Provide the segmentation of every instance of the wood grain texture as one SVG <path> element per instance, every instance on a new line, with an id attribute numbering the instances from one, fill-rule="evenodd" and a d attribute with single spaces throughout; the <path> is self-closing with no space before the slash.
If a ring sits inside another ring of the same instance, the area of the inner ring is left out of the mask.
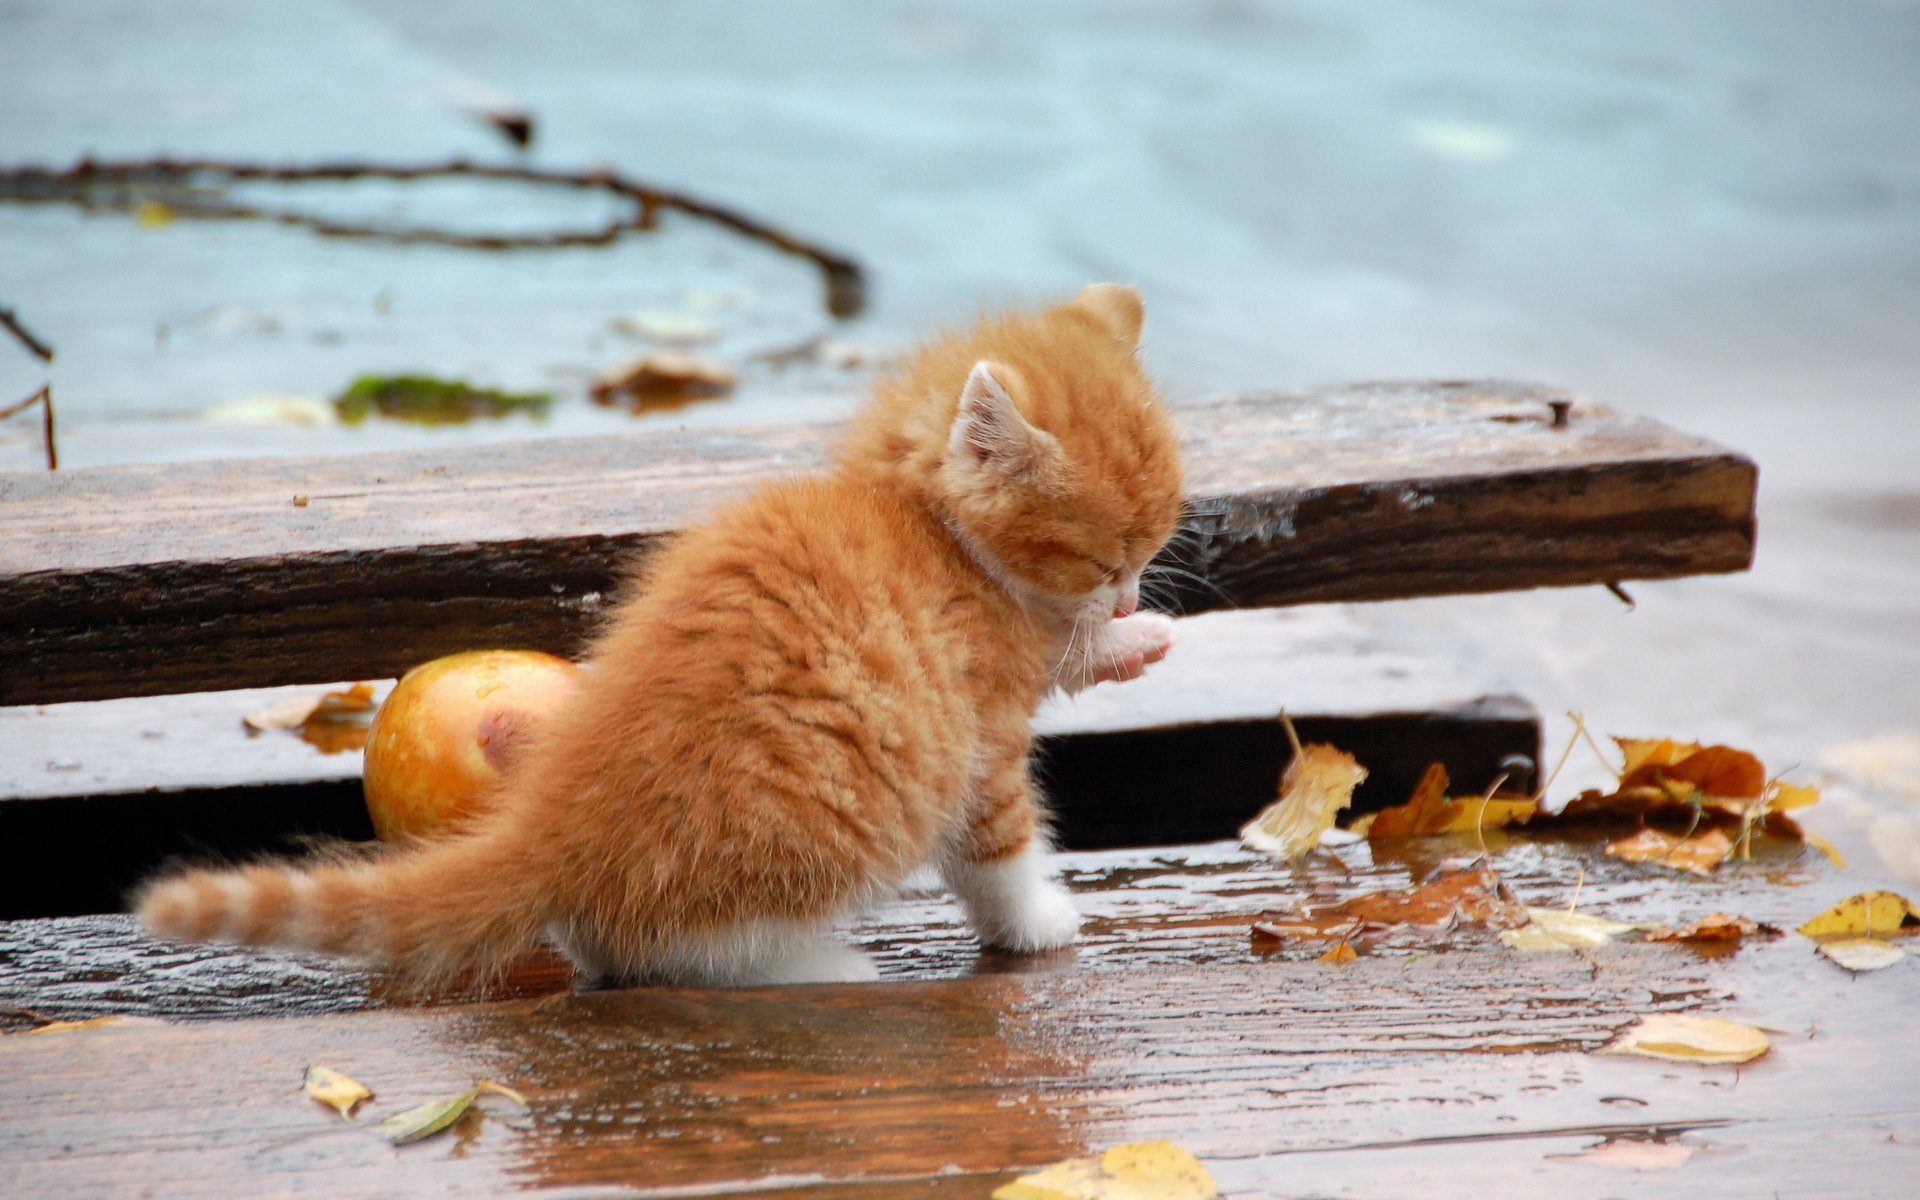
<path id="1" fill-rule="evenodd" d="M 121 467 L 0 478 L 0 704 L 12 705 L 392 676 L 432 655 L 489 644 L 577 651 L 631 556 L 750 486 L 822 464 L 830 428 L 768 428 L 638 435 L 354 457 Z M 1576 403 L 1567 428 L 1552 428 L 1546 402 L 1564 394 L 1531 385 L 1410 383 L 1354 386 L 1187 405 L 1181 411 L 1193 514 L 1183 563 L 1203 578 L 1182 594 L 1187 611 L 1591 583 L 1743 570 L 1752 558 L 1755 467 L 1715 444 L 1592 404 Z"/>
<path id="2" fill-rule="evenodd" d="M 1397 935 L 1346 967 L 1311 962 L 1309 950 L 1262 957 L 1250 949 L 1247 920 L 1262 907 L 1401 883 L 1434 862 L 1447 843 L 1376 862 L 1350 854 L 1351 876 L 1326 864 L 1279 869 L 1225 846 L 1068 857 L 1068 877 L 1090 916 L 1078 953 L 1019 960 L 977 954 L 943 896 L 917 891 L 855 930 L 883 961 L 879 985 L 716 991 L 642 988 L 448 1006 L 386 1007 L 368 992 L 367 980 L 307 960 L 234 975 L 234 952 L 212 951 L 198 971 L 104 923 L 63 924 L 45 958 L 66 954 L 71 989 L 120 969 L 119 1009 L 248 978 L 263 995 L 228 1005 L 232 1018 L 0 1038 L 0 1160 L 7 1163 L 9 1195 L 983 1195 L 1014 1171 L 1120 1142 L 1167 1136 L 1203 1157 L 1230 1195 L 1898 1196 L 1909 1181 L 1920 1117 L 1909 1080 L 1920 1060 L 1910 1037 L 1906 987 L 1888 974 L 1854 981 L 1794 937 L 1707 959 L 1677 946 L 1611 945 L 1589 959 L 1519 955 L 1472 930 Z M 1528 903 L 1559 903 L 1584 871 L 1583 909 L 1629 920 L 1730 909 L 1781 923 L 1864 883 L 1815 862 L 1788 859 L 1725 872 L 1698 883 L 1600 857 L 1592 845 L 1505 841 L 1497 866 Z M 298 1092 L 301 1070 L 311 1061 L 346 1071 L 379 1091 L 373 1118 L 489 1077 L 523 1090 L 532 1102 L 525 1119 L 468 1119 L 447 1138 L 398 1151 L 341 1124 Z M 1777 1029 L 1769 1057 L 1735 1071 L 1596 1056 L 1592 1053 L 1640 1014 L 1713 1010 Z M 1635 1174 L 1548 1157 L 1574 1154 L 1607 1138 L 1664 1143 L 1697 1150 L 1684 1168 Z M 266 1019 L 304 986 L 288 968 L 332 971 L 335 999 L 363 1010 Z M 23 938 L 57 923 L 0 926 L 17 968 Z M 48 983 L 24 994 L 55 1011 L 71 1001 Z"/>

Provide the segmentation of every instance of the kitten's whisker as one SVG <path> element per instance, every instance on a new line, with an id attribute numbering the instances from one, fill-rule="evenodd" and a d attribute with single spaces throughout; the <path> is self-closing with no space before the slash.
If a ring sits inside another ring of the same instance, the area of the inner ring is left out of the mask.
<path id="1" fill-rule="evenodd" d="M 1187 579 L 1212 592 L 1228 607 L 1239 607 L 1231 595 L 1210 579 L 1195 572 L 1167 564 L 1156 563 L 1150 566 L 1149 570 L 1159 573 L 1160 577 L 1177 577 Z"/>

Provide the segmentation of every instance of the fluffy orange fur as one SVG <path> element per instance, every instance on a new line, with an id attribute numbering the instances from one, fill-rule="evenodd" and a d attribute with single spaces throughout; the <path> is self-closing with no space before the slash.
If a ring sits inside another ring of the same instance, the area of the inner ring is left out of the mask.
<path id="1" fill-rule="evenodd" d="M 926 863 L 946 870 L 983 939 L 1026 951 L 1070 941 L 1075 921 L 1065 897 L 1030 865 L 1044 849 L 1044 815 L 1029 769 L 1029 718 L 1048 689 L 1130 677 L 1167 649 L 1165 619 L 1134 611 L 1140 571 L 1173 532 L 1180 510 L 1181 477 L 1169 415 L 1135 359 L 1142 307 L 1133 289 L 1099 284 L 1052 309 L 995 317 L 921 347 L 877 392 L 848 434 L 831 473 L 773 486 L 734 505 L 653 555 L 591 649 L 579 693 L 530 742 L 489 815 L 464 832 L 367 861 L 189 871 L 149 883 L 136 902 L 141 922 L 156 935 L 302 947 L 377 960 L 424 987 L 492 970 L 549 937 L 592 975 L 724 983 L 860 977 L 872 970 L 825 932 Z"/>

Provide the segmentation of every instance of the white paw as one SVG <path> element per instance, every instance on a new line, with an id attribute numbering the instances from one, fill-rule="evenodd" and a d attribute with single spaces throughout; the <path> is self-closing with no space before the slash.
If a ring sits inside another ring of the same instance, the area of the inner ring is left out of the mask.
<path id="1" fill-rule="evenodd" d="M 1072 944 L 1080 928 L 1080 916 L 1069 893 L 1060 885 L 1048 883 L 1040 886 L 1021 897 L 1016 911 L 1005 913 L 998 929 L 979 931 L 983 942 L 1010 951 L 1029 953 L 1058 949 Z"/>
<path id="2" fill-rule="evenodd" d="M 995 863 L 962 863 L 951 866 L 946 873 L 978 938 L 985 944 L 1019 952 L 1034 952 L 1069 946 L 1079 930 L 1080 918 L 1068 891 L 1045 876 L 1045 853 L 1032 844 L 1020 854 Z"/>
<path id="3" fill-rule="evenodd" d="M 1143 675 L 1146 666 L 1164 658 L 1172 646 L 1174 625 L 1171 619 L 1159 613 L 1137 612 L 1126 617 L 1116 619 L 1103 626 L 1094 641 L 1090 656 L 1096 668 L 1095 681 L 1127 681 Z"/>

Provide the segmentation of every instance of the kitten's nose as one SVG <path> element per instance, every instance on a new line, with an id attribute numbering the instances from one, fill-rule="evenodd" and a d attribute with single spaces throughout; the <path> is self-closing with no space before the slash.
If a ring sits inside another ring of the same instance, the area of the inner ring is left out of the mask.
<path id="1" fill-rule="evenodd" d="M 1113 610 L 1113 619 L 1120 619 L 1131 615 L 1136 611 L 1139 597 L 1137 586 L 1128 588 L 1126 592 L 1119 597 Z"/>

